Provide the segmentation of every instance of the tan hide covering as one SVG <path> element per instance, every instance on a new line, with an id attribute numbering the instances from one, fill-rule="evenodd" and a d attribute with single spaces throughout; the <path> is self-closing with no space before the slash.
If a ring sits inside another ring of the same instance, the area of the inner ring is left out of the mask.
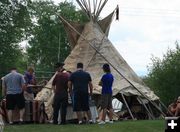
<path id="1" fill-rule="evenodd" d="M 52 105 L 53 103 L 54 93 L 52 89 L 52 82 L 54 78 L 57 73 L 55 73 L 55 74 L 49 81 L 43 89 L 37 94 L 35 99 L 33 100 L 36 100 L 43 101 L 45 105 L 45 110 L 48 116 L 49 121 L 50 120 L 52 119 L 53 111 Z"/>
<path id="2" fill-rule="evenodd" d="M 101 92 L 101 88 L 98 84 L 103 74 L 102 66 L 104 63 L 108 63 L 89 45 L 91 44 L 98 49 L 99 52 L 112 64 L 137 88 L 151 100 L 155 100 L 159 99 L 148 87 L 144 86 L 142 81 L 130 67 L 127 63 L 118 52 L 111 43 L 98 25 L 98 24 L 91 21 L 85 25 L 82 35 L 78 40 L 76 45 L 67 58 L 66 57 L 65 64 L 64 68 L 73 72 L 76 70 L 76 64 L 81 61 L 84 65 L 84 69 L 91 74 L 93 86 L 94 88 L 93 93 L 96 94 L 100 94 Z M 115 95 L 119 93 L 122 93 L 128 96 L 135 95 L 141 96 L 141 94 L 136 90 L 111 67 L 111 70 L 114 77 L 113 91 L 113 95 Z M 37 100 L 45 101 L 46 111 L 49 117 L 53 116 L 52 115 L 52 103 L 54 94 L 53 93 L 51 87 L 52 89 L 52 81 L 55 75 L 54 75 L 44 88 L 43 88 L 41 92 L 38 93 L 36 98 L 34 99 Z"/>
<path id="3" fill-rule="evenodd" d="M 76 70 L 76 64 L 81 61 L 84 65 L 85 70 L 91 74 L 94 89 L 93 93 L 98 94 L 102 93 L 101 92 L 101 88 L 98 84 L 103 74 L 102 65 L 107 62 L 90 46 L 90 44 L 97 48 L 102 55 L 114 66 L 143 93 L 151 100 L 157 100 L 158 98 L 148 87 L 144 86 L 142 81 L 130 67 L 114 47 L 97 24 L 92 22 L 89 22 L 89 23 L 85 25 L 84 31 L 82 32 L 82 36 L 80 37 L 76 46 L 72 51 L 70 55 L 66 58 L 65 63 L 65 67 L 67 70 L 74 71 Z M 126 95 L 130 96 L 131 95 L 137 95 L 142 96 L 137 91 L 111 67 L 112 73 L 114 76 L 115 82 L 114 80 L 113 89 L 113 95 L 115 95 L 120 92 L 122 92 Z"/>

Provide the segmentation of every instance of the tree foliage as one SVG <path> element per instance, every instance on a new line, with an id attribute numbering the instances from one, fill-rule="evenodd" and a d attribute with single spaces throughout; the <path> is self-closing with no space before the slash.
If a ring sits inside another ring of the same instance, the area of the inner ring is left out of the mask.
<path id="1" fill-rule="evenodd" d="M 56 15 L 57 14 L 55 13 L 60 14 L 69 20 L 74 21 L 87 21 L 87 19 L 84 14 L 80 11 L 77 11 L 75 7 L 72 3 L 64 2 L 60 3 L 59 5 L 55 5 L 53 2 L 49 1 L 38 1 L 34 2 L 31 8 L 31 13 L 32 11 L 31 17 L 34 18 L 34 22 L 32 36 L 30 40 L 29 41 L 29 47 L 27 48 L 28 58 L 28 63 L 35 65 L 36 69 L 39 70 L 53 70 L 54 64 L 59 61 L 64 61 L 64 60 L 68 55 L 70 51 L 70 46 L 64 29 L 63 25 L 60 20 Z M 60 53 L 60 54 L 58 58 L 58 53 Z"/>
<path id="2" fill-rule="evenodd" d="M 171 102 L 180 95 L 180 80 L 179 82 L 180 76 L 180 48 L 178 44 L 176 45 L 176 49 L 174 50 L 169 49 L 165 55 L 164 55 L 162 60 L 161 60 L 158 58 L 153 57 L 152 60 L 152 65 L 148 67 L 149 72 L 148 76 L 145 78 L 144 79 L 144 80 L 149 87 L 153 88 L 153 89 L 160 98 L 165 104 L 169 104 Z"/>
<path id="3" fill-rule="evenodd" d="M 22 0 L 16 1 L 18 0 L 1 0 L 0 3 L 0 48 L 0 73 L 1 75 L 8 72 L 9 68 L 16 66 L 23 72 L 27 66 L 33 64 L 37 70 L 47 70 L 49 71 L 53 69 L 54 64 L 58 61 L 62 61 L 66 58 L 70 51 L 70 48 L 64 28 L 60 20 L 56 17 L 52 20 L 52 16 L 56 16 L 56 14 L 60 14 L 66 18 L 71 21 L 76 21 L 80 22 L 87 21 L 87 17 L 81 11 L 76 9 L 74 5 L 71 3 L 66 2 L 62 2 L 57 5 L 51 1 L 47 1 L 41 0 L 43 1 Z M 21 42 L 27 39 L 29 46 L 28 44 L 27 49 L 23 50 L 20 45 L 20 41 Z M 60 56 L 57 55 L 60 50 Z"/>
<path id="4" fill-rule="evenodd" d="M 21 2 L 16 1 L 2 0 L 0 2 L 0 47 L 0 74 L 6 73 L 9 69 L 10 67 L 15 66 L 19 66 L 20 62 L 19 64 L 20 61 L 23 62 L 22 55 L 23 53 L 21 47 L 19 46 L 19 42 L 26 38 L 30 25 L 30 18 L 27 7 L 27 1 L 25 0 L 21 0 Z"/>

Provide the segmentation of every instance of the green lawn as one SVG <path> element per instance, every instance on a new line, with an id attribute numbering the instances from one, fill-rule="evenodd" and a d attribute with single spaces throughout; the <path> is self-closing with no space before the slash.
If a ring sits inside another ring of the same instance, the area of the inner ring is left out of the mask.
<path id="1" fill-rule="evenodd" d="M 19 125 L 15 125 L 9 126 L 9 125 L 5 127 L 4 132 L 164 132 L 164 128 L 165 124 L 163 120 L 152 120 L 144 121 L 140 120 L 142 121 L 122 121 L 116 122 L 113 124 L 97 125 L 99 124 L 83 125 L 78 125 L 70 124 L 62 126 L 61 125 L 43 124 L 37 124 Z"/>

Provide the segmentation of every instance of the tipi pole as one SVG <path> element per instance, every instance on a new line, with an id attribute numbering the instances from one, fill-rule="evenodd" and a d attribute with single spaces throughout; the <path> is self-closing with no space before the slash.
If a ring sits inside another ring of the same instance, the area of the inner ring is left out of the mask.
<path id="1" fill-rule="evenodd" d="M 152 109 L 149 103 L 148 102 L 148 107 L 153 116 L 155 117 L 153 113 Z"/>
<path id="2" fill-rule="evenodd" d="M 147 107 L 141 99 L 141 98 L 138 97 L 138 98 L 143 105 L 144 107 L 145 108 L 152 119 L 156 119 L 155 118 L 151 113 Z"/>
<path id="3" fill-rule="evenodd" d="M 131 115 L 132 119 L 135 120 L 135 119 L 132 113 L 126 100 L 123 94 L 121 92 L 121 95 L 126 106 L 128 110 L 130 115 Z"/>
<path id="4" fill-rule="evenodd" d="M 97 6 L 97 0 L 93 0 L 94 8 L 94 13 L 93 11 L 94 16 L 93 20 L 95 17 Z"/>
<path id="5" fill-rule="evenodd" d="M 166 114 L 157 106 L 157 104 L 155 104 L 155 103 L 151 101 L 151 104 L 157 108 L 159 108 L 158 110 L 160 111 L 164 118 L 165 116 L 166 118 Z"/>
<path id="6" fill-rule="evenodd" d="M 152 103 L 152 106 L 153 104 L 155 108 L 160 112 L 161 112 L 161 113 L 165 118 L 165 115 L 159 107 L 155 104 L 145 95 L 131 83 L 121 72 L 120 73 L 118 69 L 117 71 L 117 68 L 105 58 L 103 54 L 102 54 L 95 48 L 91 42 L 88 42 L 91 47 L 100 55 L 101 55 L 102 58 L 112 66 L 114 70 L 124 78 L 131 86 L 135 89 L 144 97 L 150 102 Z M 85 40 L 87 39 L 81 34 L 70 24 L 61 16 L 57 14 L 61 20 L 62 20 L 68 24 L 73 30 Z"/>
<path id="7" fill-rule="evenodd" d="M 90 0 L 88 0 L 89 8 L 89 14 L 91 14 L 91 3 Z M 93 16 L 91 15 L 90 16 L 90 20 L 93 20 Z"/>
<path id="8" fill-rule="evenodd" d="M 78 0 L 76 0 L 79 5 L 84 12 L 85 12 L 88 17 L 90 17 L 88 14 L 86 7 Z"/>
<path id="9" fill-rule="evenodd" d="M 159 101 L 160 103 L 166 110 L 167 111 L 172 115 L 170 116 L 175 116 L 173 114 L 165 105 L 160 99 Z"/>
<path id="10" fill-rule="evenodd" d="M 90 15 L 89 11 L 88 10 L 88 5 L 86 1 L 87 0 L 81 0 L 82 5 L 85 7 L 86 11 L 88 14 L 89 15 Z M 90 17 L 91 16 L 89 16 L 89 17 Z"/>
<path id="11" fill-rule="evenodd" d="M 105 0 L 102 4 L 98 11 L 96 16 L 98 17 L 105 5 L 108 1 L 109 0 Z"/>
<path id="12" fill-rule="evenodd" d="M 101 6 L 101 4 L 102 0 L 100 0 L 100 3 L 99 1 L 98 6 L 95 16 L 97 19 L 98 15 L 97 14 Z"/>

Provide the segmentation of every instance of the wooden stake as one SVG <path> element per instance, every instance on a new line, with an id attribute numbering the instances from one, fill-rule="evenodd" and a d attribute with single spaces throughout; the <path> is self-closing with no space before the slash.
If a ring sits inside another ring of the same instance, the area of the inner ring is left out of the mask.
<path id="1" fill-rule="evenodd" d="M 125 98 L 123 94 L 121 92 L 121 95 L 128 110 L 130 115 L 131 115 L 132 119 L 135 120 L 135 119 L 131 111 Z"/>
<path id="2" fill-rule="evenodd" d="M 148 107 L 152 115 L 155 117 L 151 108 L 150 104 L 148 102 Z"/>
<path id="3" fill-rule="evenodd" d="M 138 98 L 145 108 L 148 112 L 151 118 L 154 119 L 156 118 L 151 114 L 151 113 L 147 107 L 141 99 L 139 96 Z"/>
<path id="4" fill-rule="evenodd" d="M 166 110 L 167 111 L 172 115 L 170 116 L 174 116 L 174 114 L 170 111 L 169 110 L 162 101 L 159 100 L 160 103 Z"/>

